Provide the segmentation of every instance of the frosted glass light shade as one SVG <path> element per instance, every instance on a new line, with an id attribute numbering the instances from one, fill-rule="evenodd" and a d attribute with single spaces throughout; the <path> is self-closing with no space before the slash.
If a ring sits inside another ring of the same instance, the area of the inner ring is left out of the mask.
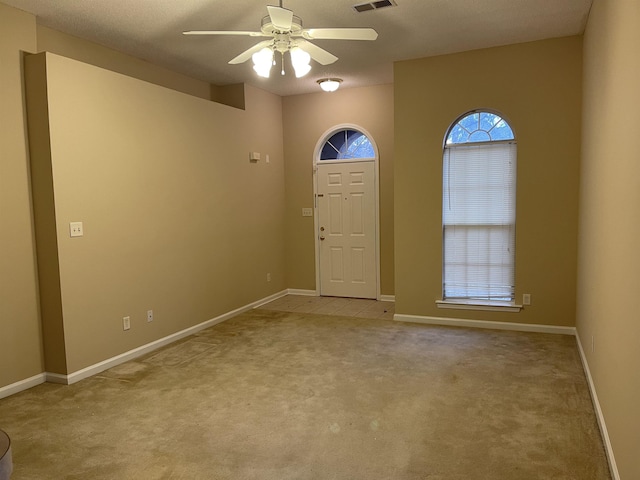
<path id="1" fill-rule="evenodd" d="M 254 64 L 253 68 L 260 77 L 269 78 L 269 74 L 273 63 L 273 50 L 266 47 L 261 50 L 257 52 L 252 55 L 252 59 Z"/>
<path id="2" fill-rule="evenodd" d="M 311 66 L 309 65 L 303 65 L 303 66 L 296 68 L 294 67 L 295 74 L 297 78 L 299 78 L 305 76 L 311 70 Z"/>
<path id="3" fill-rule="evenodd" d="M 326 79 L 321 79 L 317 81 L 323 91 L 328 92 L 332 92 L 336 91 L 339 87 L 343 79 L 333 78 L 324 78 Z"/>
<path id="4" fill-rule="evenodd" d="M 290 50 L 291 61 L 295 72 L 296 77 L 299 78 L 307 74 L 311 69 L 311 67 L 309 63 L 311 59 L 310 55 L 306 52 L 298 47 L 295 47 Z"/>

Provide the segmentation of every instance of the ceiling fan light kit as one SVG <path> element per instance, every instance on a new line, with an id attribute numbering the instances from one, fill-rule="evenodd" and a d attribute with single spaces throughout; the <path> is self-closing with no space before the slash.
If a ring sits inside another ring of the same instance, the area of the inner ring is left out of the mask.
<path id="1" fill-rule="evenodd" d="M 328 92 L 335 92 L 339 87 L 343 80 L 338 78 L 324 78 L 316 81 L 320 86 L 323 91 Z"/>
<path id="2" fill-rule="evenodd" d="M 310 63 L 311 57 L 310 55 L 299 47 L 296 46 L 290 49 L 291 60 L 295 73 L 296 77 L 299 78 L 307 74 L 311 69 Z"/>
<path id="3" fill-rule="evenodd" d="M 303 77 L 311 70 L 310 59 L 314 60 L 322 65 L 327 65 L 339 60 L 336 56 L 308 41 L 328 39 L 337 40 L 375 40 L 379 34 L 372 28 L 333 28 L 303 29 L 301 19 L 294 15 L 292 11 L 282 7 L 282 0 L 280 0 L 280 6 L 266 6 L 269 14 L 262 19 L 260 31 L 214 31 L 200 30 L 182 32 L 186 35 L 239 35 L 257 37 L 272 37 L 268 40 L 262 41 L 230 60 L 228 64 L 240 64 L 252 58 L 254 64 L 253 69 L 260 77 L 269 78 L 270 69 L 274 64 L 274 53 L 279 51 L 284 61 L 284 54 L 288 52 L 297 78 Z M 284 64 L 281 72 L 284 76 Z"/>
<path id="4" fill-rule="evenodd" d="M 265 47 L 260 50 L 252 55 L 253 65 L 254 63 L 253 69 L 260 77 L 269 78 L 270 69 L 273 63 L 273 59 L 274 53 L 270 48 Z"/>

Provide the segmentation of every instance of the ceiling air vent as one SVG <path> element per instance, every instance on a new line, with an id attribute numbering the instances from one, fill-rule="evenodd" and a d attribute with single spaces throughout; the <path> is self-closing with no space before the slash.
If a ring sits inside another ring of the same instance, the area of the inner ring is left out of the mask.
<path id="1" fill-rule="evenodd" d="M 364 12 L 392 6 L 397 6 L 394 0 L 381 0 L 359 4 L 353 6 L 353 9 L 360 13 Z"/>

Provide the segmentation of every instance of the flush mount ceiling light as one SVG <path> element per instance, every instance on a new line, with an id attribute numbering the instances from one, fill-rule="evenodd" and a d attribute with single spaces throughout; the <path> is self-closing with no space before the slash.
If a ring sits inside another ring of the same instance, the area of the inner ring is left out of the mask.
<path id="1" fill-rule="evenodd" d="M 340 84 L 343 80 L 338 78 L 324 78 L 317 81 L 323 91 L 328 92 L 334 92 L 339 88 Z"/>
<path id="2" fill-rule="evenodd" d="M 268 78 L 271 68 L 274 64 L 275 51 L 280 53 L 283 61 L 285 53 L 289 52 L 296 77 L 302 77 L 311 70 L 310 61 L 312 59 L 323 65 L 334 63 L 338 58 L 329 52 L 313 44 L 308 40 L 375 40 L 379 34 L 372 28 L 318 28 L 304 29 L 300 17 L 295 16 L 291 10 L 283 8 L 281 0 L 278 6 L 267 6 L 268 14 L 262 20 L 260 31 L 224 31 L 202 30 L 184 31 L 184 35 L 236 35 L 256 37 L 268 37 L 229 61 L 229 64 L 240 64 L 252 58 L 254 65 L 254 69 L 259 76 Z M 284 65 L 281 71 L 284 76 Z"/>

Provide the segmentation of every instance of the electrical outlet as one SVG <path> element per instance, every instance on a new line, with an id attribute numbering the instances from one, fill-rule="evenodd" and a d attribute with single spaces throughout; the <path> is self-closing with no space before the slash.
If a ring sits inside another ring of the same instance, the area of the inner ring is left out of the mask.
<path id="1" fill-rule="evenodd" d="M 130 318 L 129 316 L 125 316 L 122 320 L 123 320 L 123 330 L 129 330 L 131 325 L 130 324 Z"/>
<path id="2" fill-rule="evenodd" d="M 271 274 L 269 273 L 267 273 L 267 282 L 271 282 Z"/>
<path id="3" fill-rule="evenodd" d="M 82 237 L 83 235 L 83 222 L 70 222 L 70 236 L 73 237 Z"/>
<path id="4" fill-rule="evenodd" d="M 153 310 L 148 310 L 147 313 L 147 322 L 152 322 L 153 320 Z"/>
<path id="5" fill-rule="evenodd" d="M 523 305 L 531 305 L 531 294 L 523 294 Z"/>

